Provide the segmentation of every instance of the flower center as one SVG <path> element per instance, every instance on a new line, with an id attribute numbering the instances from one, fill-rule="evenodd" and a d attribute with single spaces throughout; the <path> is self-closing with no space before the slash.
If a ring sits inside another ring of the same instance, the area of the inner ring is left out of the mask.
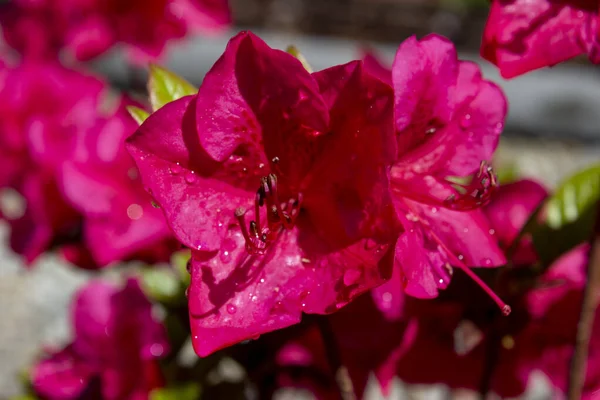
<path id="1" fill-rule="evenodd" d="M 484 161 L 482 161 L 478 172 L 473 178 L 469 184 L 465 185 L 457 183 L 453 184 L 462 194 L 457 197 L 455 194 L 451 195 L 443 202 L 446 208 L 457 210 L 466 210 L 475 209 L 487 204 L 498 185 L 497 177 L 493 171 L 493 168 Z"/>
<path id="2" fill-rule="evenodd" d="M 254 219 L 247 225 L 245 219 L 246 210 L 241 207 L 235 210 L 235 216 L 239 223 L 245 242 L 246 250 L 251 254 L 264 254 L 269 244 L 275 240 L 280 232 L 284 229 L 289 229 L 293 228 L 299 213 L 302 201 L 302 194 L 299 192 L 296 198 L 291 198 L 286 202 L 281 202 L 278 191 L 277 175 L 270 174 L 261 178 L 260 185 L 256 193 L 255 200 L 255 204 Z M 261 208 L 266 208 L 266 215 L 263 221 L 261 221 Z"/>

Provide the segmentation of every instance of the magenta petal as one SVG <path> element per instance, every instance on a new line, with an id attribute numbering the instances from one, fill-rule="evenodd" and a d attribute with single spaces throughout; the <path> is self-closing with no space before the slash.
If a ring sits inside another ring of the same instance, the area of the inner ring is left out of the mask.
<path id="1" fill-rule="evenodd" d="M 391 72 L 390 68 L 384 65 L 373 52 L 368 51 L 362 58 L 365 70 L 369 73 L 391 86 L 392 86 Z"/>
<path id="2" fill-rule="evenodd" d="M 363 242 L 338 252 L 325 248 L 323 243 L 315 237 L 313 243 L 303 243 L 304 248 L 299 247 L 295 236 L 299 234 L 295 229 L 282 235 L 264 256 L 249 256 L 245 250 L 242 235 L 238 232 L 224 239 L 221 250 L 212 257 L 203 252 L 195 252 L 193 257 L 192 280 L 189 290 L 189 300 L 190 320 L 194 347 L 199 356 L 206 356 L 217 350 L 271 331 L 289 326 L 300 321 L 302 312 L 322 314 L 338 310 L 354 297 L 383 280 L 378 271 L 370 267 L 376 262 L 367 258 L 381 258 Z"/>
<path id="3" fill-rule="evenodd" d="M 143 182 L 161 207 L 171 228 L 178 239 L 188 247 L 210 251 L 220 248 L 222 236 L 225 236 L 230 223 L 235 223 L 234 212 L 237 207 L 248 207 L 255 194 L 233 187 L 220 180 L 204 177 L 198 173 L 194 173 L 190 168 L 202 170 L 198 165 L 210 160 L 197 141 L 194 118 L 185 113 L 195 113 L 195 104 L 192 97 L 185 97 L 163 107 L 149 117 L 136 133 L 128 141 L 128 149 L 138 165 Z M 221 221 L 216 220 L 213 216 L 213 211 L 223 216 Z"/>
<path id="4" fill-rule="evenodd" d="M 504 125 L 504 121 L 507 113 L 507 101 L 501 89 L 493 83 L 481 79 L 478 66 L 471 63 L 461 62 L 460 66 L 459 81 L 456 88 L 458 102 L 461 96 L 467 96 L 471 90 L 475 93 L 463 103 L 459 114 L 455 116 L 455 126 L 445 129 L 455 129 L 455 138 L 453 148 L 453 154 L 447 162 L 447 168 L 445 173 L 449 175 L 464 176 L 471 174 L 478 169 L 482 160 L 490 160 L 497 146 Z M 466 79 L 461 79 L 464 75 L 468 75 L 470 82 L 465 82 Z"/>
<path id="5" fill-rule="evenodd" d="M 498 241 L 504 246 L 509 246 L 516 237 L 530 216 L 542 201 L 547 197 L 548 193 L 546 189 L 537 182 L 530 180 L 521 180 L 516 182 L 511 183 L 501 186 L 491 201 L 484 209 L 491 226 L 495 231 L 495 235 Z"/>
<path id="6" fill-rule="evenodd" d="M 595 21 L 598 13 L 598 4 L 594 1 L 584 1 L 516 0 L 506 1 L 494 0 L 492 4 L 484 34 L 481 51 L 482 56 L 498 66 L 503 77 L 510 78 L 541 67 L 551 66 L 583 53 L 597 41 L 597 37 L 585 33 Z"/>
<path id="7" fill-rule="evenodd" d="M 74 400 L 79 399 L 89 383 L 89 381 L 94 372 L 93 368 L 78 358 L 71 348 L 69 347 L 38 363 L 34 368 L 31 374 L 31 381 L 34 388 L 37 393 L 45 398 L 53 400 Z"/>
<path id="8" fill-rule="evenodd" d="M 395 95 L 395 123 L 398 134 L 398 146 L 401 153 L 407 152 L 421 143 L 427 134 L 428 129 L 449 122 L 454 111 L 450 88 L 455 84 L 458 71 L 458 60 L 453 44 L 443 37 L 436 35 L 430 35 L 419 41 L 414 36 L 406 40 L 401 44 L 397 52 L 392 69 L 392 78 Z"/>
<path id="9" fill-rule="evenodd" d="M 293 185 L 306 174 L 314 155 L 303 153 L 319 133 L 326 131 L 328 124 L 328 111 L 319 94 L 319 89 L 316 82 L 296 58 L 282 51 L 272 49 L 252 33 L 242 32 L 230 41 L 225 52 L 204 79 L 197 98 L 197 126 L 201 144 L 205 151 L 218 162 L 229 158 L 239 145 L 245 144 L 252 151 L 263 146 L 268 160 L 278 157 L 284 157 L 278 167 L 281 174 L 285 174 L 289 185 Z M 265 159 L 257 161 L 265 164 Z"/>

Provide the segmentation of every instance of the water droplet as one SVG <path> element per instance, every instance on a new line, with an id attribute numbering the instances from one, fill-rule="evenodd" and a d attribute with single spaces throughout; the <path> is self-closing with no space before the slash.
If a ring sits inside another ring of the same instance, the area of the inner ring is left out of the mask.
<path id="1" fill-rule="evenodd" d="M 436 132 L 436 128 L 433 127 L 428 129 L 424 132 L 428 135 L 430 135 Z"/>
<path id="2" fill-rule="evenodd" d="M 301 303 L 301 308 L 305 308 L 306 307 L 306 303 Z"/>
<path id="3" fill-rule="evenodd" d="M 356 282 L 360 277 L 362 273 L 358 270 L 354 269 L 350 269 L 345 272 L 343 277 L 343 281 L 346 286 L 349 286 Z"/>
<path id="4" fill-rule="evenodd" d="M 492 260 L 489 258 L 487 258 L 483 260 L 484 265 L 487 265 L 488 266 L 492 264 Z"/>
<path id="5" fill-rule="evenodd" d="M 197 178 L 194 172 L 195 171 L 189 171 L 185 176 L 185 181 L 189 184 L 193 184 L 196 182 Z"/>
<path id="6" fill-rule="evenodd" d="M 465 129 L 466 129 L 472 126 L 471 115 L 469 114 L 465 114 L 462 118 L 460 122 L 460 126 Z"/>
<path id="7" fill-rule="evenodd" d="M 262 277 L 260 280 L 260 283 L 264 283 L 265 281 L 264 277 L 263 279 Z"/>
<path id="8" fill-rule="evenodd" d="M 273 157 L 272 162 L 272 163 L 277 164 L 278 164 L 280 160 L 279 157 L 275 156 L 277 157 Z"/>
<path id="9" fill-rule="evenodd" d="M 457 257 L 458 259 L 462 261 L 464 258 L 465 257 L 461 254 L 460 253 Z"/>
<path id="10" fill-rule="evenodd" d="M 377 242 L 370 238 L 369 238 L 365 241 L 364 245 L 364 249 L 368 251 L 370 251 L 374 249 L 378 246 Z"/>
<path id="11" fill-rule="evenodd" d="M 230 252 L 228 251 L 221 251 L 220 254 L 220 258 L 222 262 L 226 264 L 230 262 L 231 262 L 232 257 Z"/>
<path id="12" fill-rule="evenodd" d="M 469 231 L 469 229 L 465 227 L 463 230 L 464 233 L 468 233 Z"/>
<path id="13" fill-rule="evenodd" d="M 171 166 L 170 170 L 171 174 L 176 175 L 180 174 L 182 172 L 182 168 L 179 164 L 179 163 L 174 164 L 176 165 Z"/>
<path id="14" fill-rule="evenodd" d="M 144 212 L 142 207 L 138 204 L 130 204 L 127 209 L 127 216 L 132 220 L 137 220 L 141 218 L 143 216 Z"/>
<path id="15" fill-rule="evenodd" d="M 489 229 L 489 233 L 490 235 L 494 235 L 495 233 L 495 229 Z"/>
<path id="16" fill-rule="evenodd" d="M 393 297 L 392 293 L 390 292 L 384 292 L 382 296 L 382 300 L 387 303 L 390 303 L 392 301 Z"/>
<path id="17" fill-rule="evenodd" d="M 257 297 L 256 295 L 255 295 L 251 297 L 251 301 L 254 302 L 256 302 L 258 298 Z"/>
<path id="18" fill-rule="evenodd" d="M 419 218 L 414 214 L 410 212 L 406 214 L 406 218 L 410 221 L 416 222 L 419 221 Z"/>
<path id="19" fill-rule="evenodd" d="M 151 345 L 150 350 L 151 355 L 155 357 L 161 357 L 164 351 L 163 345 L 156 343 Z"/>
<path id="20" fill-rule="evenodd" d="M 234 314 L 237 312 L 237 307 L 234 305 L 232 304 L 228 304 L 226 308 L 228 313 L 233 315 Z"/>
<path id="21" fill-rule="evenodd" d="M 441 285 L 445 284 L 444 283 L 444 280 L 443 279 L 439 279 L 438 283 Z"/>
<path id="22" fill-rule="evenodd" d="M 436 209 L 438 208 L 433 207 L 431 210 L 431 212 L 435 214 L 438 210 Z"/>
<path id="23" fill-rule="evenodd" d="M 279 292 L 280 290 L 280 288 L 278 287 L 276 287 L 272 290 L 275 292 Z"/>
<path id="24" fill-rule="evenodd" d="M 260 169 L 264 168 L 265 164 L 264 163 L 260 163 L 258 166 L 259 170 Z"/>

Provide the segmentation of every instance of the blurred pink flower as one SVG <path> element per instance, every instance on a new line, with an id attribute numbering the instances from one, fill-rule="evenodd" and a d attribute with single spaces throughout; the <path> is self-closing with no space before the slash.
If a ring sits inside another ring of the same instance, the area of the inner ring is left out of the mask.
<path id="1" fill-rule="evenodd" d="M 52 64 L 39 65 L 26 63 L 16 68 L 4 67 L 0 73 L 0 107 L 2 115 L 0 122 L 0 188 L 10 188 L 17 191 L 24 199 L 25 207 L 23 215 L 8 219 L 12 228 L 11 243 L 14 250 L 24 256 L 27 262 L 31 262 L 43 251 L 54 245 L 64 244 L 76 239 L 80 223 L 80 215 L 65 203 L 56 185 L 56 171 L 72 143 L 72 138 L 82 130 L 86 130 L 95 118 L 100 95 L 104 88 L 103 83 L 95 79 Z"/>
<path id="2" fill-rule="evenodd" d="M 2 7 L 0 14 L 5 40 L 26 58 L 56 58 L 59 51 L 65 49 L 78 60 L 82 61 L 91 59 L 103 53 L 119 42 L 128 45 L 137 58 L 155 58 L 161 55 L 168 40 L 181 38 L 190 32 L 199 31 L 209 32 L 223 28 L 230 23 L 230 15 L 227 0 L 40 0 L 16 0 Z"/>
<path id="3" fill-rule="evenodd" d="M 506 78 L 511 78 L 542 67 L 552 66 L 581 54 L 587 54 L 592 62 L 600 63 L 598 20 L 598 12 L 600 3 L 596 0 L 493 0 L 483 38 L 481 50 L 482 56 L 499 67 L 501 75 Z"/>
<path id="4" fill-rule="evenodd" d="M 204 355 L 246 339 L 300 322 L 302 313 L 327 313 L 337 310 L 359 294 L 383 282 L 391 272 L 391 257 L 380 260 L 389 253 L 398 231 L 388 187 L 386 166 L 396 157 L 392 125 L 392 93 L 390 87 L 365 74 L 360 61 L 338 66 L 310 75 L 296 58 L 284 52 L 272 49 L 253 34 L 244 32 L 232 38 L 225 52 L 205 78 L 197 96 L 189 96 L 168 104 L 149 117 L 129 142 L 129 149 L 138 166 L 144 183 L 164 212 L 177 238 L 193 250 L 189 304 L 193 342 L 197 353 Z"/>
<path id="5" fill-rule="evenodd" d="M 129 280 L 123 290 L 108 283 L 96 281 L 88 284 L 79 291 L 72 306 L 71 317 L 74 333 L 74 339 L 68 346 L 40 361 L 33 369 L 31 377 L 34 390 L 45 399 L 54 400 L 64 400 L 99 397 L 108 400 L 138 400 L 147 399 L 150 391 L 165 384 L 157 361 L 168 352 L 169 346 L 164 327 L 153 318 L 151 311 L 152 305 L 145 297 L 136 281 Z"/>
<path id="6" fill-rule="evenodd" d="M 135 164 L 125 149 L 125 139 L 135 131 L 138 125 L 128 114 L 125 108 L 126 103 L 124 99 L 114 114 L 108 117 L 96 117 L 94 126 L 90 129 L 78 131 L 74 148 L 70 155 L 65 155 L 66 160 L 59 166 L 60 188 L 65 197 L 83 217 L 83 231 L 84 241 L 97 265 L 103 266 L 115 261 L 133 259 L 143 260 L 149 263 L 168 260 L 172 252 L 178 248 L 161 211 L 152 206 L 150 197 L 144 189 Z"/>
<path id="7" fill-rule="evenodd" d="M 419 41 L 413 36 L 399 46 L 391 72 L 386 75 L 384 67 L 371 55 L 366 55 L 365 66 L 371 73 L 394 88 L 395 106 L 395 127 L 397 134 L 398 156 L 392 167 L 390 184 L 393 194 L 396 211 L 405 228 L 396 245 L 396 267 L 399 271 L 398 278 L 388 284 L 396 287 L 383 287 L 379 291 L 392 292 L 401 285 L 409 295 L 422 298 L 436 297 L 439 289 L 447 288 L 452 275 L 452 267 L 458 267 L 480 283 L 507 313 L 511 310 L 473 274 L 469 267 L 491 267 L 503 265 L 506 261 L 480 208 L 488 202 L 496 184 L 493 172 L 482 161 L 490 159 L 497 145 L 507 110 L 506 98 L 497 86 L 483 78 L 476 64 L 459 60 L 452 42 L 438 35 L 430 35 Z M 458 184 L 452 177 L 472 178 L 470 183 Z"/>
<path id="8" fill-rule="evenodd" d="M 501 186 L 490 202 L 484 209 L 486 215 L 494 232 L 495 237 L 504 250 L 508 250 L 531 215 L 548 195 L 547 190 L 537 182 L 528 179 L 518 181 Z M 518 265 L 530 265 L 535 263 L 538 258 L 536 254 L 530 237 L 523 237 L 515 249 L 512 261 Z"/>

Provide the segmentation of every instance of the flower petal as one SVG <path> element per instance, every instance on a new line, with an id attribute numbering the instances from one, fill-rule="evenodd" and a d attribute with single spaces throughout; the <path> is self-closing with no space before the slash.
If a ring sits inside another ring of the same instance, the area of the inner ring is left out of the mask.
<path id="1" fill-rule="evenodd" d="M 481 52 L 482 57 L 497 65 L 503 77 L 511 78 L 536 69 L 557 64 L 583 53 L 597 41 L 596 36 L 583 34 L 598 16 L 598 5 L 594 2 L 583 2 L 536 0 L 517 0 L 505 1 L 493 0 L 483 38 Z"/>

